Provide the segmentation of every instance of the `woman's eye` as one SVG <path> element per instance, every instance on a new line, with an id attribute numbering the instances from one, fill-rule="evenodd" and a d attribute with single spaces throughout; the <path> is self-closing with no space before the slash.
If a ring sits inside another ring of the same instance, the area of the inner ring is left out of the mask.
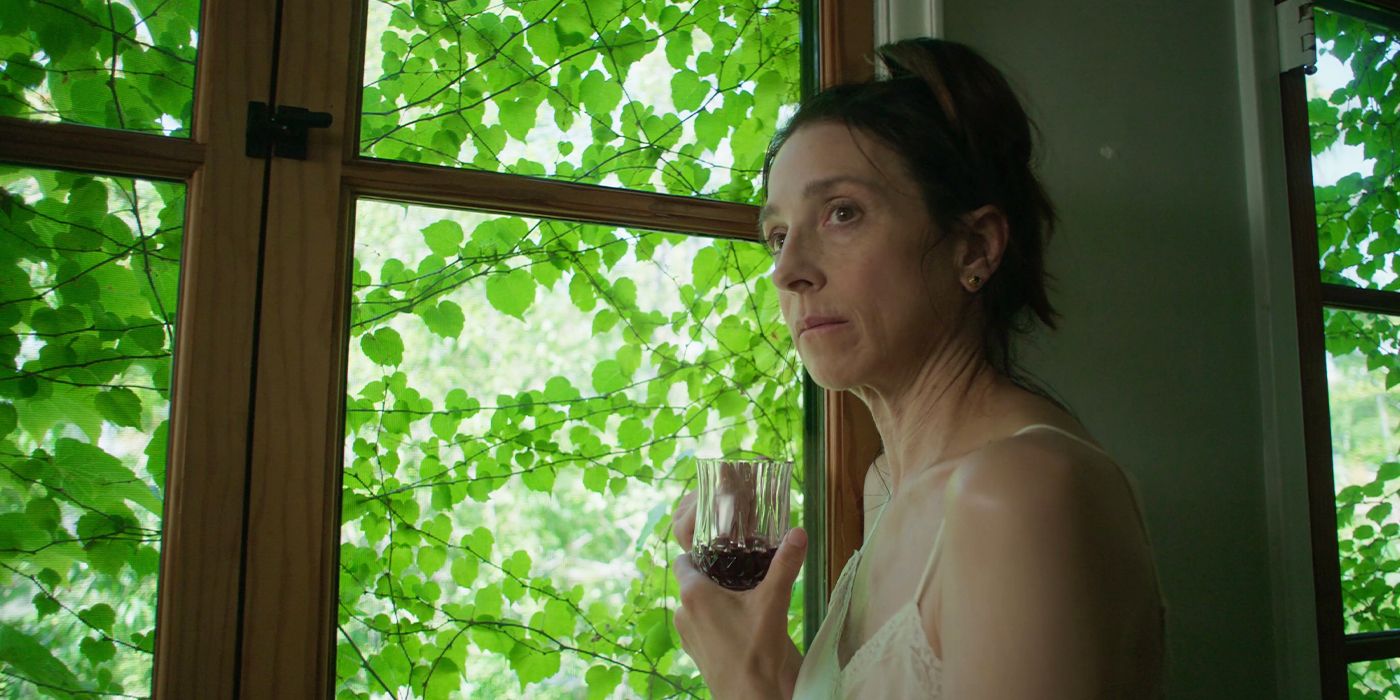
<path id="1" fill-rule="evenodd" d="M 855 207 L 848 205 L 837 205 L 831 209 L 828 219 L 831 223 L 843 224 L 852 221 L 857 218 L 858 212 Z"/>
<path id="2" fill-rule="evenodd" d="M 767 245 L 770 251 L 771 252 L 776 253 L 780 251 L 785 240 L 786 234 L 784 231 L 772 231 L 767 238 Z"/>

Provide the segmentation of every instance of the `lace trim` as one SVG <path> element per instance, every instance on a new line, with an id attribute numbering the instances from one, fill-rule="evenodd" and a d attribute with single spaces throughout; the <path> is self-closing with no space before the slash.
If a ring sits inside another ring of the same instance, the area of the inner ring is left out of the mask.
<path id="1" fill-rule="evenodd" d="M 856 680 L 877 667 L 877 662 L 883 659 L 890 648 L 902 651 L 906 649 L 911 650 L 916 667 L 922 674 L 932 688 L 939 687 L 941 662 L 935 655 L 928 641 L 917 612 L 916 601 L 911 600 L 902 607 L 868 640 L 863 644 L 840 672 L 843 687 L 851 687 Z"/>

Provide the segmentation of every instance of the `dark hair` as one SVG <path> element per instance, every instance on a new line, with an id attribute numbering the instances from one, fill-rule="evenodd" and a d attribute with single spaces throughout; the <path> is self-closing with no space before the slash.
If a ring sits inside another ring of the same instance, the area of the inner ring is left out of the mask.
<path id="1" fill-rule="evenodd" d="M 1012 335 L 1032 330 L 1037 320 L 1054 330 L 1058 314 L 1048 301 L 1042 251 L 1054 228 L 1056 217 L 1053 205 L 1032 170 L 1032 123 L 1003 75 L 970 47 L 949 41 L 921 37 L 885 45 L 876 51 L 889 77 L 831 87 L 805 100 L 772 140 L 762 169 L 765 186 L 774 157 L 786 140 L 802 126 L 818 123 L 842 123 L 882 142 L 897 154 L 920 189 L 932 219 L 945 233 L 958 229 L 960 216 L 987 204 L 996 205 L 1009 221 L 1009 239 L 999 267 L 980 290 L 986 324 L 983 349 L 992 366 L 1021 385 L 1047 395 L 1017 371 L 1011 345 Z"/>

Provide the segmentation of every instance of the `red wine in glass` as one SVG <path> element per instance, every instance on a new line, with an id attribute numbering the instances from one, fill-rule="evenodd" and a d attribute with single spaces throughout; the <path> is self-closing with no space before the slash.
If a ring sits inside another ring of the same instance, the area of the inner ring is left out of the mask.
<path id="1" fill-rule="evenodd" d="M 737 542 L 730 538 L 718 538 L 708 543 L 695 546 L 690 553 L 694 565 L 723 587 L 733 590 L 751 590 L 765 577 L 777 549 L 760 538 L 746 538 Z"/>
<path id="2" fill-rule="evenodd" d="M 690 553 L 692 563 L 714 581 L 731 590 L 748 590 L 754 588 L 767 573 L 779 542 L 788 530 L 790 481 L 792 465 L 790 460 L 745 460 L 697 458 L 697 506 L 693 548 Z"/>

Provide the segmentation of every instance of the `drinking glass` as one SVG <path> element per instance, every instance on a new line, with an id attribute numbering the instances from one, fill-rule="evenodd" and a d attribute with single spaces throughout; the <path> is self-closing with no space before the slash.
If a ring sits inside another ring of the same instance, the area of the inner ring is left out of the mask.
<path id="1" fill-rule="evenodd" d="M 779 543 L 789 528 L 791 461 L 775 460 L 738 460 L 701 458 L 697 460 L 698 491 L 694 537 L 690 557 L 695 566 L 721 585 L 732 590 L 753 589 L 765 576 Z"/>

